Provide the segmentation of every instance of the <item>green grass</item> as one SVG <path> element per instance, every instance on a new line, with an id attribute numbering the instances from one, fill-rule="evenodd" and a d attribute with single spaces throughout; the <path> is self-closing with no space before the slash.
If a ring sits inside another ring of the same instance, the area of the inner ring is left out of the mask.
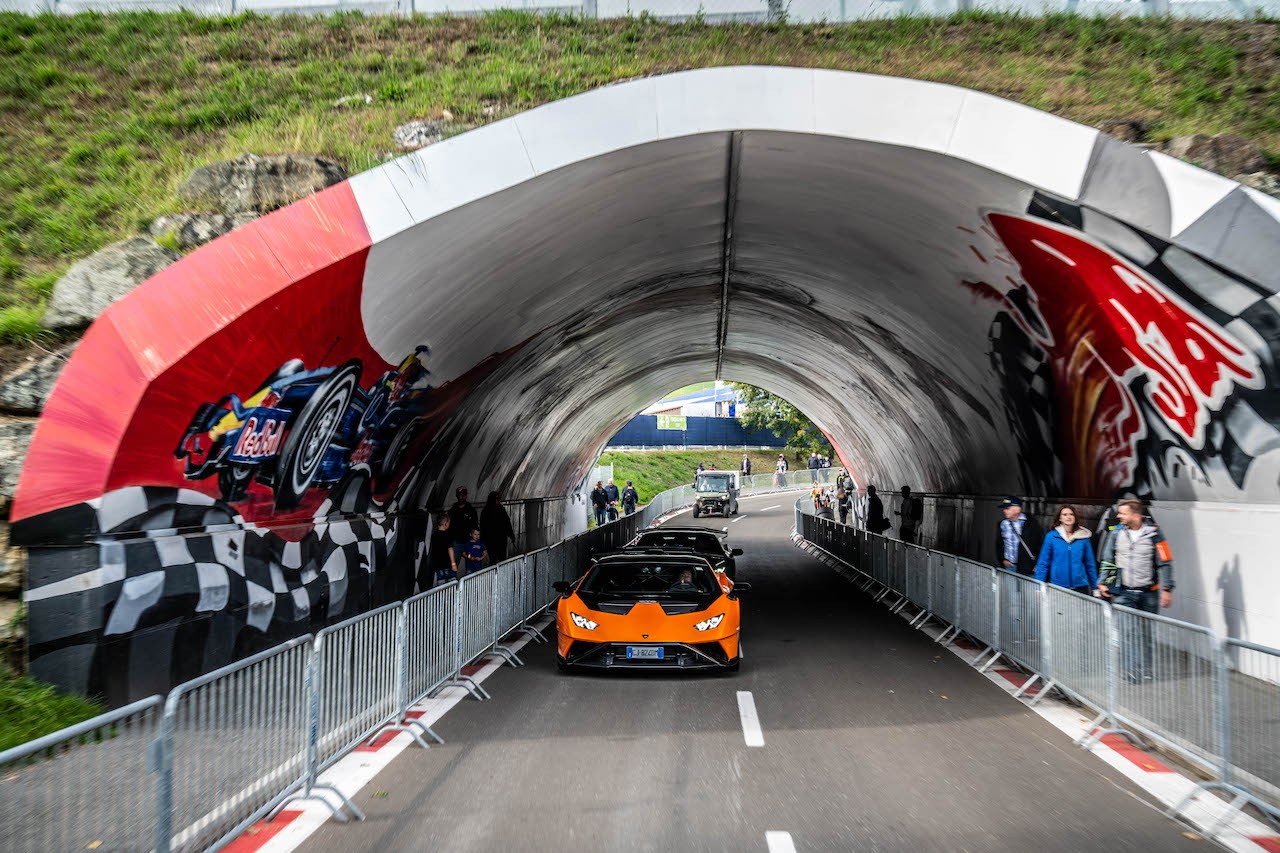
<path id="1" fill-rule="evenodd" d="M 43 309 L 37 305 L 18 305 L 0 309 L 0 343 L 11 344 L 20 344 L 32 342 L 43 336 L 45 332 L 41 324 Z"/>
<path id="2" fill-rule="evenodd" d="M 408 119 L 451 115 L 461 124 L 486 122 L 486 109 L 500 116 L 637 75 L 707 66 L 752 63 L 831 67 L 943 81 L 1000 95 L 1086 123 L 1113 117 L 1143 117 L 1160 138 L 1179 133 L 1232 131 L 1256 139 L 1270 152 L 1280 151 L 1280 37 L 1273 22 L 1211 22 L 967 14 L 944 20 L 905 18 L 832 26 L 663 24 L 648 18 L 595 21 L 504 12 L 476 18 L 262 17 L 203 18 L 188 14 L 129 13 L 31 17 L 0 13 L 0 307 L 40 308 L 50 280 L 73 262 L 110 242 L 139 232 L 154 216 L 178 210 L 173 191 L 194 166 L 241 153 L 314 152 L 338 159 L 353 174 L 379 163 L 392 148 L 391 130 Z M 374 103 L 335 108 L 337 98 L 368 93 Z M 12 320 L 16 336 L 29 335 L 29 322 Z"/>
<path id="3" fill-rule="evenodd" d="M 98 705 L 80 698 L 58 693 L 53 687 L 30 678 L 0 674 L 0 752 L 102 713 L 104 709 Z"/>
<path id="4" fill-rule="evenodd" d="M 648 502 L 659 492 L 693 482 L 695 469 L 700 462 L 724 470 L 739 471 L 743 450 L 728 450 L 656 451 L 605 451 L 596 465 L 614 465 L 614 480 L 621 490 L 627 480 L 632 480 L 643 504 Z M 749 450 L 753 474 L 773 473 L 778 451 Z M 805 464 L 793 451 L 787 451 L 787 458 L 792 470 Z"/>

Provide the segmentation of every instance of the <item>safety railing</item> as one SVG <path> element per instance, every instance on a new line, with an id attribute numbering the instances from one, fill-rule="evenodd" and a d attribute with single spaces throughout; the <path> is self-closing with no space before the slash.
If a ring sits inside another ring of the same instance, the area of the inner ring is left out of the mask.
<path id="1" fill-rule="evenodd" d="M 164 697 L 154 696 L 0 753 L 0 801 L 5 849 L 25 851 L 82 850 L 148 850 L 154 841 L 156 816 L 154 783 L 148 775 L 148 750 L 155 741 L 163 711 Z M 123 775 L 131 779 L 128 785 L 114 784 Z"/>
<path id="2" fill-rule="evenodd" d="M 1217 636 L 1211 629 L 1109 602 L 997 568 L 842 525 L 806 512 L 807 498 L 796 501 L 797 535 L 851 567 L 856 581 L 897 610 L 906 602 L 918 606 L 912 621 L 922 623 L 930 616 L 944 626 L 937 640 L 949 644 L 964 634 L 981 648 L 973 663 L 985 670 L 1001 657 L 1027 672 L 1017 696 L 1040 684 L 1032 703 L 1055 690 L 1097 714 L 1080 743 L 1086 747 L 1110 733 L 1157 743 L 1215 775 L 1197 788 L 1224 791 L 1231 800 L 1219 823 L 1248 803 L 1280 820 L 1280 675 L 1280 650 Z M 1180 814 L 1192 800 L 1190 795 L 1169 812 Z"/>
<path id="3" fill-rule="evenodd" d="M 639 531 L 694 501 L 694 488 L 685 485 L 659 494 L 638 512 L 539 550 L 506 561 L 287 642 L 177 686 L 167 695 L 135 703 L 0 754 L 0 823 L 5 833 L 4 850 L 33 851 L 88 849 L 176 851 L 219 849 L 255 822 L 298 800 L 317 799 L 343 821 L 364 816 L 338 789 L 323 782 L 324 771 L 361 744 L 404 730 L 424 749 L 440 737 L 410 712 L 413 706 L 447 686 L 460 686 L 478 700 L 489 695 L 468 673 L 467 666 L 485 657 L 516 665 L 521 662 L 506 640 L 522 633 L 536 641 L 544 639 L 528 622 L 556 601 L 555 583 L 579 578 L 592 555 L 626 546 Z M 741 478 L 754 495 L 780 490 L 771 478 Z M 812 479 L 807 469 L 799 485 L 807 487 Z M 781 489 L 797 489 L 788 478 Z"/>

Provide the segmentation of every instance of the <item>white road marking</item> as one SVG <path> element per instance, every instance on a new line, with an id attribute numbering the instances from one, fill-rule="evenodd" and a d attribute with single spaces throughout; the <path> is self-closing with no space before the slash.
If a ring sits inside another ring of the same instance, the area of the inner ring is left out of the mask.
<path id="1" fill-rule="evenodd" d="M 757 511 L 762 512 L 779 508 L 783 505 L 770 505 L 772 506 L 765 507 Z"/>
<path id="2" fill-rule="evenodd" d="M 765 835 L 769 853 L 796 853 L 796 849 L 789 832 L 781 831 L 767 831 Z"/>
<path id="3" fill-rule="evenodd" d="M 736 523 L 747 517 L 746 515 L 739 515 L 739 516 L 733 519 L 730 523 Z"/>
<path id="4" fill-rule="evenodd" d="M 764 747 L 764 739 L 752 693 L 748 691 L 737 691 L 737 700 L 745 742 L 748 747 Z"/>

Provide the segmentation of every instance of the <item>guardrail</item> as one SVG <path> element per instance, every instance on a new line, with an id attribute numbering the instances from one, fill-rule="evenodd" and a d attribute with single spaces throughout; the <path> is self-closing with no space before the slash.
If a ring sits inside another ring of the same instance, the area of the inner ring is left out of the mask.
<path id="1" fill-rule="evenodd" d="M 522 661 L 504 641 L 521 634 L 542 643 L 546 639 L 529 623 L 556 600 L 553 583 L 578 578 L 592 554 L 617 549 L 670 513 L 694 503 L 692 485 L 662 492 L 637 512 L 562 541 L 303 636 L 176 686 L 164 697 L 154 696 L 0 754 L 0 826 L 4 827 L 6 851 L 37 851 L 87 849 L 176 851 L 218 850 L 261 818 L 273 816 L 290 803 L 310 798 L 323 801 L 340 822 L 364 816 L 339 790 L 320 781 L 322 772 L 358 746 L 406 730 L 423 749 L 440 736 L 410 714 L 412 706 L 448 686 L 460 686 L 479 701 L 490 697 L 465 668 L 486 655 L 517 667 Z M 776 482 L 773 475 L 742 479 L 743 496 L 808 486 L 814 478 L 808 470 Z"/>
<path id="2" fill-rule="evenodd" d="M 1280 713 L 1280 650 L 1219 636 L 1208 628 L 1117 605 L 950 554 L 928 550 L 807 513 L 802 498 L 796 502 L 796 535 L 850 567 L 855 582 L 898 611 L 914 605 L 911 622 L 922 625 L 931 618 L 944 628 L 937 641 L 948 645 L 964 634 L 982 647 L 973 664 L 985 670 L 1002 657 L 1029 675 L 1015 695 L 1022 695 L 1039 681 L 1041 690 L 1029 700 L 1032 705 L 1054 690 L 1095 712 L 1095 718 L 1078 743 L 1086 748 L 1108 733 L 1152 741 L 1192 762 L 1214 776 L 1169 810 L 1170 817 L 1183 813 L 1197 790 L 1223 790 L 1231 801 L 1210 835 L 1247 803 L 1280 820 L 1280 742 L 1275 725 Z"/>

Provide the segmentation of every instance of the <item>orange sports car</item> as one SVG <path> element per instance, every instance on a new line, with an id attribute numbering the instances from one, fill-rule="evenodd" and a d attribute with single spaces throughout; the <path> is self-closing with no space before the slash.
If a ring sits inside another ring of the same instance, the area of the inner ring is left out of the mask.
<path id="1" fill-rule="evenodd" d="M 559 582 L 554 587 L 561 593 L 556 612 L 558 638 L 557 659 L 558 668 L 679 669 L 704 669 L 737 670 L 740 663 L 740 612 L 738 596 L 750 588 L 745 582 L 734 583 L 723 571 L 717 571 L 706 558 L 690 553 L 624 553 L 603 557 L 577 582 Z"/>

